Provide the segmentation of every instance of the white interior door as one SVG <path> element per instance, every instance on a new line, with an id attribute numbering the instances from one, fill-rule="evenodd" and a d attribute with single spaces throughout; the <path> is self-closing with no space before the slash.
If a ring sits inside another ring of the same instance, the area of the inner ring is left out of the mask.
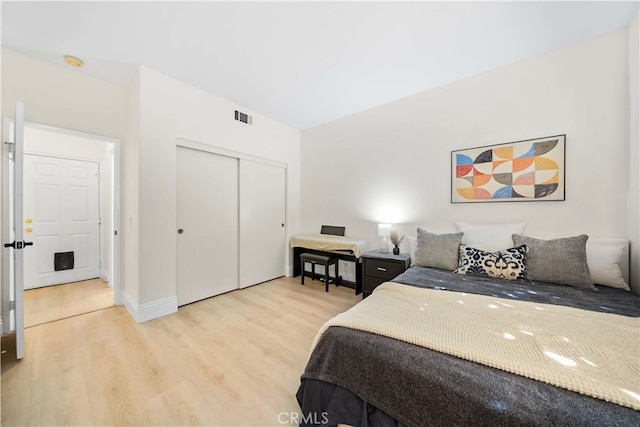
<path id="1" fill-rule="evenodd" d="M 238 288 L 238 159 L 179 146 L 177 150 L 177 276 L 177 293 L 179 306 L 230 291 Z"/>
<path id="2" fill-rule="evenodd" d="M 24 202 L 25 230 L 35 245 L 33 250 L 25 253 L 24 289 L 28 289 L 95 278 L 100 276 L 99 164 L 94 162 L 37 155 L 25 154 L 24 181 L 25 197 Z M 73 256 L 73 265 L 67 260 Z M 58 256 L 57 270 L 54 260 Z"/>
<path id="3" fill-rule="evenodd" d="M 4 140 L 12 144 L 3 144 L 3 196 L 2 200 L 3 226 L 3 266 L 2 289 L 3 306 L 2 314 L 4 331 L 11 330 L 15 332 L 16 359 L 24 358 L 24 309 L 23 286 L 23 255 L 26 249 L 31 251 L 31 242 L 24 242 L 22 225 L 23 211 L 23 150 L 24 106 L 22 102 L 18 102 L 16 106 L 15 120 L 12 126 L 8 120 L 4 121 L 3 128 L 5 133 Z M 12 127 L 14 132 L 8 131 Z"/>
<path id="4" fill-rule="evenodd" d="M 240 287 L 242 288 L 283 276 L 285 271 L 286 238 L 285 227 L 286 205 L 285 168 L 241 159 L 240 165 Z"/>

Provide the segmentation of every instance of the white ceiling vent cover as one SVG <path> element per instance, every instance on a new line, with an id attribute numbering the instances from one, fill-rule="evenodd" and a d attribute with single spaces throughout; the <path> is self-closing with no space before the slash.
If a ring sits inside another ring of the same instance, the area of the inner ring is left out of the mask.
<path id="1" fill-rule="evenodd" d="M 252 123 L 252 116 L 246 114 L 238 111 L 239 110 L 235 110 L 235 120 L 251 125 Z"/>

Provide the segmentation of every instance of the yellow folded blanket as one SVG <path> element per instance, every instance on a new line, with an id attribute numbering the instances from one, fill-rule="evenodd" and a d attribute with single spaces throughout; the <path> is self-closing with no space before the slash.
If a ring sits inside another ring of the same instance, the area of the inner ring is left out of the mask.
<path id="1" fill-rule="evenodd" d="M 634 409 L 640 411 L 640 319 L 555 305 L 509 300 L 487 296 L 427 289 L 388 282 L 378 286 L 372 295 L 352 308 L 325 323 L 314 340 L 312 349 L 329 326 L 341 326 L 373 333 L 404 341 L 513 373 Z"/>
<path id="2" fill-rule="evenodd" d="M 354 256 L 358 259 L 367 249 L 367 243 L 365 240 L 349 238 L 349 237 L 329 235 L 319 234 L 313 234 L 311 235 L 298 235 L 291 238 L 290 247 L 301 247 L 309 249 L 314 249 L 324 251 L 349 250 L 353 252 Z"/>

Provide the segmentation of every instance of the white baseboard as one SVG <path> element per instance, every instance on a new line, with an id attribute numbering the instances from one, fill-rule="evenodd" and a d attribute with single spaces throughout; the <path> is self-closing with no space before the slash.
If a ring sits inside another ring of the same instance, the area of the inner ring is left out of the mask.
<path id="1" fill-rule="evenodd" d="M 171 297 L 143 304 L 139 304 L 125 291 L 123 292 L 124 300 L 124 304 L 127 309 L 136 322 L 136 323 L 140 323 L 167 315 L 177 312 L 178 308 L 177 301 L 177 297 Z"/>

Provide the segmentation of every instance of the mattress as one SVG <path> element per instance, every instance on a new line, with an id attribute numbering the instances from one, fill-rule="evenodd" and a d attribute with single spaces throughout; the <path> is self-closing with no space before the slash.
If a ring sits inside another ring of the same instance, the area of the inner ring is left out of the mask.
<path id="1" fill-rule="evenodd" d="M 385 425 L 531 425 L 550 424 L 573 425 L 639 425 L 640 413 L 633 409 L 500 369 L 379 334 L 331 325 L 317 342 L 304 373 L 297 396 L 304 414 L 324 414 L 328 425 L 339 423 L 358 425 L 380 424 Z M 393 281 L 409 286 L 445 292 L 457 292 L 490 296 L 504 302 L 523 301 L 559 306 L 633 319 L 640 317 L 640 299 L 623 290 L 598 286 L 596 291 L 535 282 L 509 282 L 487 278 L 455 274 L 441 270 L 414 266 Z M 640 385 L 640 356 L 638 369 L 630 369 L 631 382 Z M 638 390 L 629 390 L 633 398 L 638 398 Z M 377 298 L 375 293 L 368 298 Z"/>

